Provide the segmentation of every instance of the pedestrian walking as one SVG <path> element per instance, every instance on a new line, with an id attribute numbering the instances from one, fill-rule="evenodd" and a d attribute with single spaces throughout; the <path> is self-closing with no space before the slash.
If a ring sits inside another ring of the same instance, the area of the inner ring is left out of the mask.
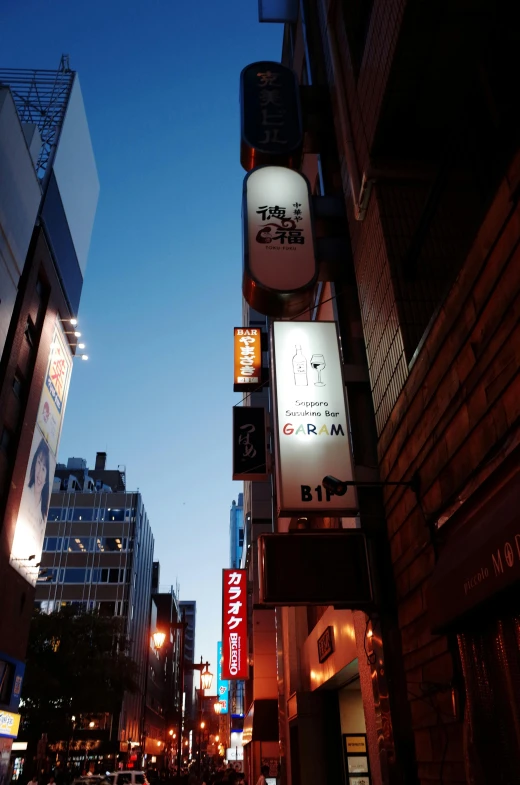
<path id="1" fill-rule="evenodd" d="M 257 785 L 267 785 L 266 780 L 266 778 L 269 773 L 269 768 L 266 764 L 261 767 L 261 773 L 259 778 L 257 782 Z"/>

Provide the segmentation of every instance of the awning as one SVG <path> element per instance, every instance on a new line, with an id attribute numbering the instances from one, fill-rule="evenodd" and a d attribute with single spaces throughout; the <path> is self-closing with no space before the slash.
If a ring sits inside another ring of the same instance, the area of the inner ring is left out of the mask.
<path id="1" fill-rule="evenodd" d="M 277 699 L 258 699 L 253 702 L 244 719 L 244 726 L 242 740 L 243 747 L 252 741 L 261 741 L 263 742 L 279 740 L 278 720 L 278 703 Z"/>
<path id="2" fill-rule="evenodd" d="M 499 592 L 520 580 L 520 471 L 508 483 L 469 515 L 448 538 L 430 581 L 427 602 L 433 632 L 440 632 L 462 615 Z"/>

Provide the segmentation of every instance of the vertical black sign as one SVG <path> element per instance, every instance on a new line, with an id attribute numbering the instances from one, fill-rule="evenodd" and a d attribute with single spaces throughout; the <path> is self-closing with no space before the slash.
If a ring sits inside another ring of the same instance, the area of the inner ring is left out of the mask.
<path id="1" fill-rule="evenodd" d="M 265 409 L 261 407 L 238 407 L 233 407 L 233 480 L 265 481 L 268 477 L 267 464 Z"/>
<path id="2" fill-rule="evenodd" d="M 303 135 L 298 81 L 294 71 L 276 62 L 262 61 L 247 66 L 241 73 L 240 82 L 241 121 L 241 164 L 247 172 L 259 165 L 278 165 L 298 169 L 301 160 Z"/>

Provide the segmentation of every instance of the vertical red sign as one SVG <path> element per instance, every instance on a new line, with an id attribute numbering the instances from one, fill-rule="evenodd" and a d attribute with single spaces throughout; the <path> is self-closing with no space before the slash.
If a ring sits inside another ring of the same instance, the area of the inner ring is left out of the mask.
<path id="1" fill-rule="evenodd" d="M 247 617 L 247 585 L 246 570 L 236 569 L 223 569 L 223 613 L 222 652 L 223 656 L 222 665 L 222 679 L 244 679 L 248 677 Z"/>

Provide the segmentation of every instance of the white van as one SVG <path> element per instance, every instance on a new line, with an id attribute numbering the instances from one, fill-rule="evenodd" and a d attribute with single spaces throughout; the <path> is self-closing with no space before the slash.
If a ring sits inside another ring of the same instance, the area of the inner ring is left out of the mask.
<path id="1" fill-rule="evenodd" d="M 127 770 L 123 770 L 107 774 L 104 778 L 104 782 L 109 783 L 109 785 L 149 785 L 145 772 L 141 771 Z"/>

